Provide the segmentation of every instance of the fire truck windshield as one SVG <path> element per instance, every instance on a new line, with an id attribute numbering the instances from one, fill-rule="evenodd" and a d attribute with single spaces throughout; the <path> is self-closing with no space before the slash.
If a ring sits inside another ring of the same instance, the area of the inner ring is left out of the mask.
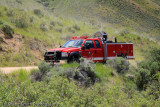
<path id="1" fill-rule="evenodd" d="M 66 42 L 62 47 L 63 48 L 73 47 L 80 48 L 84 41 L 85 40 L 70 40 Z"/>

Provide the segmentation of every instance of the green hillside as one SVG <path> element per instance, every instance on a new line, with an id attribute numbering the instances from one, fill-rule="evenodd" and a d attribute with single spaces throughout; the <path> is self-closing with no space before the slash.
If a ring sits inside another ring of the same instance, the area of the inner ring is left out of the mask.
<path id="1" fill-rule="evenodd" d="M 29 72 L 22 69 L 9 74 L 5 74 L 0 71 L 0 106 L 5 107 L 16 106 L 27 106 L 31 107 L 40 106 L 78 107 L 155 107 L 159 107 L 160 103 L 160 41 L 160 0 L 0 0 L 0 67 L 23 66 L 31 66 L 33 65 L 38 66 L 38 69 L 34 69 Z M 92 37 L 96 31 L 106 31 L 109 35 L 109 40 L 113 40 L 116 36 L 119 42 L 133 42 L 134 46 L 134 60 L 128 60 L 121 58 L 116 58 L 113 60 L 108 60 L 105 64 L 92 62 L 81 58 L 80 63 L 60 64 L 56 64 L 54 67 L 42 61 L 44 53 L 47 49 L 56 48 L 63 44 L 73 36 L 79 36 L 85 35 Z"/>
<path id="2" fill-rule="evenodd" d="M 48 0 L 44 1 L 30 0 L 0 0 L 0 27 L 1 31 L 0 36 L 0 66 L 15 66 L 34 65 L 38 65 L 39 61 L 43 60 L 43 55 L 46 50 L 52 48 L 58 47 L 64 43 L 68 40 L 73 36 L 77 36 L 86 35 L 92 37 L 93 34 L 98 31 L 106 31 L 109 35 L 109 40 L 114 40 L 114 37 L 118 37 L 118 41 L 124 42 L 128 42 L 130 39 L 134 44 L 134 55 L 135 59 L 134 64 L 144 59 L 144 53 L 146 53 L 150 47 L 154 46 L 155 47 L 159 47 L 159 15 L 154 14 L 155 9 L 153 6 L 158 9 L 158 3 L 150 2 L 147 4 L 142 2 L 136 1 L 116 1 L 103 1 L 90 0 L 86 1 L 82 0 L 81 1 L 67 0 L 66 1 L 56 0 L 52 1 Z M 137 5 L 143 10 L 145 9 L 146 11 L 137 15 L 134 9 L 129 6 L 132 6 L 132 2 Z M 7 25 L 12 28 L 13 32 L 12 36 L 9 40 L 6 36 L 10 31 L 5 33 L 4 30 Z M 117 5 L 122 4 L 119 6 Z"/>
<path id="3" fill-rule="evenodd" d="M 74 0 L 45 0 L 47 1 L 40 0 L 36 0 L 41 3 L 56 15 L 68 17 L 77 19 L 85 21 L 89 21 L 93 24 L 102 24 L 104 25 L 108 23 L 113 25 L 115 27 L 127 28 L 128 30 L 137 32 L 144 36 L 144 37 L 153 38 L 156 40 L 158 39 L 159 41 L 160 37 L 159 35 L 160 29 L 160 8 L 159 1 L 157 0 L 86 0 L 82 0 L 78 1 Z"/>

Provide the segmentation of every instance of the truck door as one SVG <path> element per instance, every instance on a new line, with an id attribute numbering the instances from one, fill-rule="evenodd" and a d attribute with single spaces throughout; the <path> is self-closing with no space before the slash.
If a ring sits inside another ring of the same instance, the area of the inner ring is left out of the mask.
<path id="1" fill-rule="evenodd" d="M 95 47 L 92 40 L 86 40 L 83 46 L 87 47 L 87 45 L 89 45 L 89 49 L 85 48 L 87 49 L 81 51 L 83 52 L 81 53 L 82 57 L 86 58 L 90 60 L 93 60 L 93 58 Z"/>
<path id="2" fill-rule="evenodd" d="M 94 50 L 94 56 L 93 54 L 94 58 L 94 62 L 102 62 L 103 60 L 103 49 L 102 45 L 101 45 L 99 40 L 94 40 L 96 47 Z"/>

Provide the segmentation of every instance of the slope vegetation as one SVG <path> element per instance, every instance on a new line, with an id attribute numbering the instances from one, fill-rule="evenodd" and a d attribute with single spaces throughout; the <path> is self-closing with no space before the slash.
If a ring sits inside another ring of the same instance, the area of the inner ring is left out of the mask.
<path id="1" fill-rule="evenodd" d="M 135 12 L 132 9 L 126 14 L 124 10 L 122 10 L 111 2 L 105 1 L 98 1 L 94 0 L 82 1 L 68 0 L 64 1 L 58 0 L 50 1 L 46 1 L 24 0 L 1 0 L 0 3 L 0 66 L 16 66 L 37 65 L 41 59 L 42 61 L 45 50 L 58 47 L 68 40 L 73 36 L 77 36 L 86 35 L 92 37 L 93 33 L 100 30 L 108 32 L 110 41 L 117 37 L 119 41 L 124 42 L 128 42 L 130 39 L 134 44 L 134 50 L 135 54 L 136 62 L 143 60 L 144 55 L 148 50 L 149 47 L 155 46 L 159 46 L 158 42 L 153 41 L 151 33 L 147 34 L 147 32 L 141 33 L 142 30 L 139 25 L 143 25 L 141 21 L 142 21 L 143 17 L 140 17 L 132 19 L 127 18 L 127 14 Z M 131 6 L 127 3 L 133 4 L 129 2 L 139 3 L 140 8 L 144 6 L 149 13 L 149 14 L 153 12 L 140 2 L 134 1 L 126 2 L 122 1 L 117 3 L 121 3 L 127 6 Z M 154 14 L 150 15 L 153 16 L 158 20 L 158 16 Z M 145 23 L 146 25 L 152 22 L 150 21 Z M 119 14 L 120 16 L 117 14 L 124 11 L 124 13 Z M 148 34 L 151 38 L 146 38 Z M 128 19 L 128 22 L 124 21 Z M 144 29 L 148 29 L 146 26 Z M 137 32 L 138 29 L 141 32 Z M 108 11 L 108 14 L 105 12 Z M 154 5 L 158 6 L 157 4 Z M 157 28 L 153 29 L 156 30 Z M 150 32 L 149 30 L 146 31 Z M 137 22 L 134 21 L 137 20 Z"/>
<path id="2" fill-rule="evenodd" d="M 160 27 L 160 10 L 159 1 L 157 0 L 107 0 L 86 0 L 88 1 L 83 0 L 79 1 L 75 0 L 51 0 L 53 1 L 48 0 L 44 1 L 45 0 L 36 0 L 41 3 L 45 6 L 47 7 L 57 15 L 61 16 L 70 17 L 83 20 L 88 20 L 94 24 L 94 23 L 98 23 L 103 24 L 109 23 L 117 27 L 121 27 L 126 28 L 132 31 L 135 31 L 149 38 L 154 38 L 155 40 L 160 39 L 159 37 Z"/>

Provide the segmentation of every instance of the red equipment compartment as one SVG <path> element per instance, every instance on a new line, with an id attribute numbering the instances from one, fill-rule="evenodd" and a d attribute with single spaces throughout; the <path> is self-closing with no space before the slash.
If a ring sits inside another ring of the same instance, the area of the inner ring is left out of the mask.
<path id="1" fill-rule="evenodd" d="M 130 59 L 134 59 L 133 56 L 133 44 L 131 43 L 108 43 L 107 46 L 107 57 L 106 55 L 107 58 L 105 59 L 114 59 L 114 57 L 122 57 Z"/>

